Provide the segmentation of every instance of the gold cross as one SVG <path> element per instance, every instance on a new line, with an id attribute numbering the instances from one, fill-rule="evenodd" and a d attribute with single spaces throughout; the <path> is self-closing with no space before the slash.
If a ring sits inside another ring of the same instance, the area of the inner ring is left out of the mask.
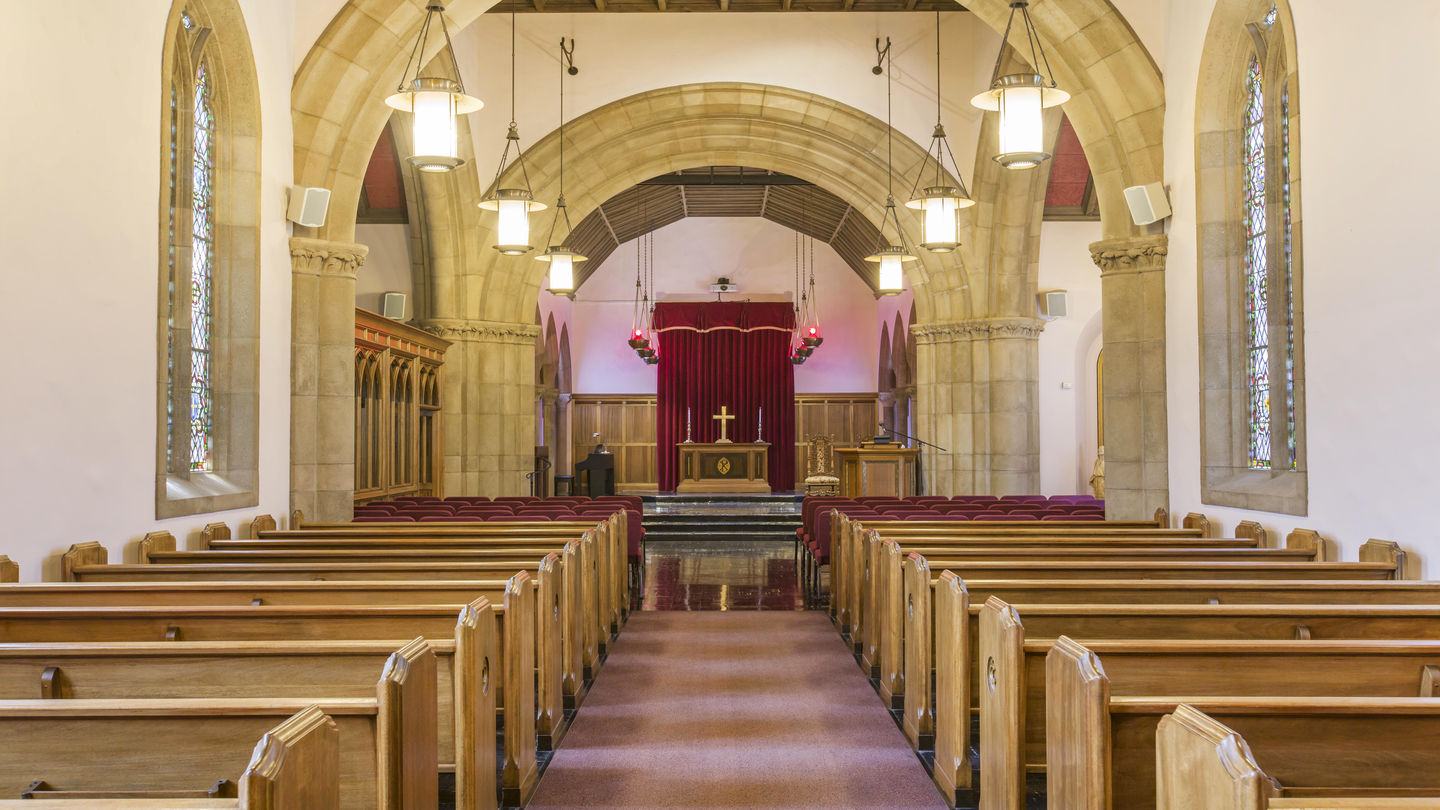
<path id="1" fill-rule="evenodd" d="M 711 418 L 720 422 L 721 436 L 716 443 L 732 443 L 728 436 L 728 423 L 736 418 L 735 415 L 728 413 L 728 406 L 722 406 L 721 413 L 713 416 Z"/>

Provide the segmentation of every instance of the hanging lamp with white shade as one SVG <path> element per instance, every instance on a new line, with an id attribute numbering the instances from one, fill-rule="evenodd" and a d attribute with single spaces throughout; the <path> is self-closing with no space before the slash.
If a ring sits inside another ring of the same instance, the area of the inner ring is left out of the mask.
<path id="1" fill-rule="evenodd" d="M 426 6 L 426 14 L 396 92 L 385 100 L 388 107 L 412 114 L 412 146 L 414 154 L 405 159 L 419 170 L 429 172 L 448 172 L 464 164 L 458 153 L 458 116 L 480 110 L 484 105 L 479 99 L 466 94 L 441 4 L 433 3 Z M 419 75 L 436 19 L 444 41 L 441 49 L 448 58 L 455 78 Z"/>
<path id="2" fill-rule="evenodd" d="M 1013 0 L 1010 4 L 1011 12 L 993 72 L 990 89 L 971 98 L 972 105 L 980 109 L 999 112 L 999 148 L 994 160 L 1008 169 L 1024 169 L 1036 167 L 1052 156 L 1045 150 L 1043 110 L 1065 103 L 1070 97 L 1068 93 L 1058 88 L 1038 34 L 1028 12 L 1029 0 Z M 1029 61 L 1033 72 L 1001 75 L 1001 66 L 1017 13 L 1021 16 L 1025 36 L 1030 48 Z"/>
<path id="3" fill-rule="evenodd" d="M 530 243 L 529 214 L 547 208 L 545 204 L 535 200 L 519 141 L 518 126 L 515 119 L 516 77 L 516 29 L 514 5 L 512 1 L 511 16 L 511 115 L 505 146 L 495 177 L 492 195 L 478 204 L 481 209 L 498 212 L 496 250 L 505 255 L 522 255 L 534 249 Z M 515 150 L 515 160 L 523 186 L 500 187 L 509 163 L 511 147 Z"/>
<path id="4" fill-rule="evenodd" d="M 959 247 L 959 210 L 975 205 L 965 185 L 947 138 L 942 119 L 941 80 L 941 39 L 940 14 L 936 11 L 936 96 L 937 118 L 926 160 L 918 175 L 907 208 L 922 211 L 922 242 L 919 246 L 934 253 L 948 253 Z M 932 185 L 921 189 L 920 183 L 931 178 Z M 956 184 L 950 183 L 951 176 Z"/>
<path id="5" fill-rule="evenodd" d="M 559 193 L 557 198 L 555 215 L 546 241 L 547 249 L 536 259 L 549 264 L 548 289 L 552 294 L 573 298 L 575 291 L 575 264 L 586 261 L 586 257 L 575 252 L 566 243 L 573 229 L 569 216 L 564 192 L 565 166 L 564 160 L 565 150 L 564 84 L 566 72 L 564 68 L 568 63 L 570 76 L 579 71 L 573 65 L 574 40 L 570 38 L 568 47 L 566 38 L 562 37 L 560 44 L 562 69 L 560 85 L 559 168 Z M 557 244 L 555 240 L 555 232 L 563 216 L 565 227 L 565 239 Z"/>
<path id="6" fill-rule="evenodd" d="M 918 259 L 906 249 L 893 193 L 893 145 L 891 63 L 891 44 L 888 38 L 882 50 L 877 37 L 876 48 L 880 59 L 874 71 L 879 72 L 883 63 L 886 77 L 887 103 L 887 198 L 879 229 L 877 250 L 864 259 L 878 265 L 877 292 L 882 295 L 898 295 L 904 291 L 904 264 Z M 892 222 L 897 238 L 892 242 L 888 241 L 885 235 L 886 226 Z"/>

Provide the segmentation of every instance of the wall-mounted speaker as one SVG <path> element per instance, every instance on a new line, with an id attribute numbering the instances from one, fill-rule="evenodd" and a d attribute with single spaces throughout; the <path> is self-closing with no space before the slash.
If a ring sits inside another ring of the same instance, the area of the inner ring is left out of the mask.
<path id="1" fill-rule="evenodd" d="M 1124 192 L 1135 225 L 1148 225 L 1168 217 L 1173 213 L 1162 183 L 1155 182 L 1140 186 L 1127 187 Z"/>
<path id="2" fill-rule="evenodd" d="M 323 227 L 326 218 L 331 191 L 324 188 L 300 187 L 292 187 L 287 212 L 287 219 L 305 227 Z"/>
<path id="3" fill-rule="evenodd" d="M 382 310 L 381 314 L 388 319 L 400 321 L 405 319 L 406 313 L 406 294 L 399 292 L 386 292 L 381 295 Z"/>
<path id="4" fill-rule="evenodd" d="M 1037 296 L 1038 311 L 1040 316 L 1046 318 L 1063 318 L 1068 316 L 1068 293 L 1063 290 L 1041 291 Z"/>

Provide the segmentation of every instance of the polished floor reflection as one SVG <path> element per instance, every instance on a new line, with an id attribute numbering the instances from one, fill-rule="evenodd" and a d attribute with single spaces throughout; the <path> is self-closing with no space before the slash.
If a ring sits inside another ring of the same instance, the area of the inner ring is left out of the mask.
<path id="1" fill-rule="evenodd" d="M 774 541 L 648 542 L 646 552 L 646 573 L 641 606 L 644 610 L 802 610 L 805 605 L 798 581 L 793 542 Z"/>

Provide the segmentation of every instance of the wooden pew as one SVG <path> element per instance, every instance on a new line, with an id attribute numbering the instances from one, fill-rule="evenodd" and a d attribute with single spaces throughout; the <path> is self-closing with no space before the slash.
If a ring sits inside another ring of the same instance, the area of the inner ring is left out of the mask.
<path id="1" fill-rule="evenodd" d="M 338 810 L 340 805 L 339 765 L 340 761 L 340 741 L 336 723 L 317 706 L 310 706 L 266 732 L 255 746 L 248 765 L 238 781 L 238 796 L 234 799 L 117 798 L 104 799 L 96 797 L 61 799 L 48 797 L 43 807 L 49 810 L 174 810 L 181 808 L 217 810 L 289 810 L 302 807 L 317 810 Z M 0 798 L 0 808 L 7 810 L 33 810 L 36 805 L 30 800 Z"/>
<path id="2" fill-rule="evenodd" d="M 1027 751 L 1025 734 L 1029 712 L 1049 712 L 1051 700 L 1066 693 L 1049 690 L 1048 672 L 1042 667 L 1025 670 L 1024 649 L 1027 636 L 1051 638 L 1064 635 L 1101 639 L 1419 639 L 1440 637 L 1440 606 L 1267 606 L 1081 605 L 1011 606 L 992 596 L 982 610 L 980 621 L 980 659 L 982 670 L 979 692 L 981 768 L 981 794 L 995 799 L 994 807 L 1023 806 L 1025 772 L 1043 766 L 1038 742 Z M 1419 694 L 1421 666 L 1401 674 L 1379 674 L 1378 667 L 1352 663 L 1352 668 L 1362 668 L 1380 693 Z M 1252 674 L 1234 674 L 1237 691 L 1246 683 L 1270 684 L 1295 676 L 1293 670 L 1276 674 L 1262 667 Z M 1028 694 L 1038 702 L 1027 711 L 1027 675 L 1039 681 Z M 1031 732 L 1043 740 L 1044 730 L 1037 718 Z M 1171 686 L 1191 694 L 1211 694 L 1205 691 L 1189 692 L 1188 682 Z M 1202 673 L 1192 676 L 1198 689 L 1206 684 Z M 1050 653 L 1060 656 L 1065 643 L 1051 646 Z M 1263 685 L 1249 694 L 1268 693 Z M 1346 687 L 1337 682 L 1330 687 L 1339 690 Z M 1338 663 L 1329 668 L 1339 673 Z"/>
<path id="3" fill-rule="evenodd" d="M 0 555 L 0 583 L 15 582 L 19 582 L 19 568 L 18 564 L 5 555 Z"/>
<path id="4" fill-rule="evenodd" d="M 972 615 L 970 604 L 983 604 L 991 595 L 1015 604 L 1440 604 L 1440 582 L 1415 581 L 1201 580 L 963 580 L 950 572 L 934 587 L 924 558 L 912 553 L 907 558 L 904 575 L 907 598 L 911 599 L 905 617 L 904 638 L 934 638 L 937 634 L 950 640 L 958 631 L 965 639 L 948 644 L 947 650 L 968 649 L 977 637 L 971 622 L 945 621 L 941 628 L 933 611 L 937 597 L 947 606 L 938 619 Z M 931 699 L 932 671 L 935 665 L 936 645 L 905 644 L 904 730 L 913 747 L 924 749 L 934 744 L 936 708 Z M 950 690 L 949 684 L 935 684 L 938 691 Z M 972 681 L 966 694 L 974 696 Z M 958 730 L 968 734 L 968 725 Z"/>
<path id="5" fill-rule="evenodd" d="M 1433 696 L 1440 674 L 1440 641 L 1230 640 L 1143 640 L 1086 640 L 1083 645 L 1104 661 L 1112 694 L 1157 695 L 1176 691 L 1211 696 L 1278 695 L 1398 697 Z M 1014 616 L 994 615 L 987 609 L 982 620 L 982 651 L 993 664 L 995 690 L 983 693 L 996 698 L 995 703 L 981 701 L 982 767 L 982 792 L 989 789 L 986 770 L 993 763 L 1002 777 L 1024 779 L 1026 774 L 1040 773 L 1046 765 L 1046 661 L 1054 647 L 1075 644 L 1071 639 L 1020 639 L 1024 629 L 1008 622 Z M 1297 678 L 1296 673 L 1324 673 L 1323 677 Z"/>
<path id="6" fill-rule="evenodd" d="M 242 772 L 257 738 L 276 724 L 314 704 L 332 719 L 338 731 L 340 806 L 347 808 L 418 808 L 432 810 L 438 805 L 434 656 L 428 645 L 417 639 L 390 656 L 380 674 L 374 697 L 325 699 L 320 701 L 290 699 L 60 700 L 0 700 L 0 797 L 17 797 L 37 780 L 59 791 L 196 791 L 224 776 Z"/>
<path id="7" fill-rule="evenodd" d="M 568 693 L 575 702 L 583 696 L 584 685 L 599 665 L 606 637 L 598 606 L 598 591 L 593 574 L 592 542 L 584 539 L 566 545 L 563 568 L 557 572 L 545 560 L 516 562 L 507 565 L 430 562 L 410 563 L 227 563 L 207 565 L 185 563 L 173 565 L 145 564 L 106 564 L 107 550 L 95 543 L 76 544 L 61 559 L 68 581 L 90 583 L 146 583 L 226 581 L 234 584 L 290 580 L 339 581 L 439 580 L 448 582 L 471 579 L 489 581 L 508 576 L 520 569 L 536 572 L 535 587 L 560 589 L 560 616 L 562 679 L 572 687 Z M 544 595 L 543 599 L 553 605 L 554 599 Z"/>
<path id="8" fill-rule="evenodd" d="M 1429 599 L 1423 607 L 1401 605 L 1356 607 L 1373 612 L 1369 619 L 1345 618 L 1348 608 L 1295 605 L 1218 605 L 1198 604 L 1112 605 L 1103 591 L 1097 591 L 1094 605 L 1083 604 L 1026 606 L 1027 611 L 1045 624 L 1034 632 L 1049 637 L 1068 633 L 1098 637 L 1163 638 L 1193 626 L 1191 638 L 1236 638 L 1237 627 L 1247 627 L 1248 638 L 1292 638 L 1301 620 L 1284 620 L 1304 612 L 1306 624 L 1321 637 L 1358 637 L 1336 633 L 1335 626 L 1343 621 L 1390 621 L 1375 611 L 1398 611 L 1401 615 L 1392 617 L 1406 628 L 1411 621 L 1431 621 L 1427 611 L 1440 615 Z M 911 638 L 926 638 L 924 625 L 933 627 L 934 704 L 933 715 L 935 756 L 934 779 L 947 798 L 972 788 L 969 707 L 979 706 L 981 678 L 988 678 L 980 648 L 981 607 L 973 603 L 959 575 L 947 570 L 935 586 L 934 617 L 925 615 L 933 605 L 923 599 L 916 599 L 915 621 L 920 625 L 909 630 Z M 903 726 L 918 738 L 924 727 L 923 687 L 913 691 L 916 701 L 905 709 Z M 926 593 L 930 576 L 921 566 L 912 566 L 910 595 Z M 906 645 L 911 673 L 924 670 L 925 645 Z M 1175 581 L 1177 592 L 1207 587 L 1214 583 Z M 1232 569 L 1229 573 L 1263 579 L 1263 571 Z M 1119 617 L 1129 617 L 1124 631 L 1110 629 Z M 1096 622 L 1101 629 L 1087 632 L 1080 628 L 1082 622 Z M 1204 567 L 1193 569 L 1197 580 L 1206 580 Z M 1193 635 L 1202 630 L 1210 635 Z M 1336 565 L 1313 563 L 1309 566 Z"/>
<path id="9" fill-rule="evenodd" d="M 1190 539 L 1202 537 L 1197 529 L 1171 529 L 1160 527 L 1154 522 L 1073 522 L 1055 521 L 1005 522 L 956 521 L 950 522 L 920 521 L 853 521 L 839 512 L 833 512 L 830 523 L 831 541 L 831 613 L 845 629 L 855 624 L 853 600 L 858 581 L 864 577 L 867 557 L 863 552 L 862 539 L 869 530 L 902 541 L 908 537 L 948 537 L 981 536 L 992 539 L 1051 537 L 1061 539 L 1080 537 L 1099 538 L 1124 538 L 1129 537 Z"/>
<path id="10" fill-rule="evenodd" d="M 1047 674 L 1049 724 L 1047 794 L 1051 806 L 1104 810 L 1110 808 L 1155 808 L 1157 801 L 1157 728 L 1162 718 L 1185 703 L 1240 733 L 1256 750 L 1272 752 L 1267 758 L 1269 772 L 1284 783 L 1299 786 L 1341 785 L 1378 791 L 1389 789 L 1426 790 L 1440 795 L 1440 760 L 1434 753 L 1440 742 L 1440 701 L 1429 698 L 1257 696 L 1253 697 L 1170 696 L 1112 696 L 1101 659 L 1077 643 L 1055 646 Z"/>
<path id="11" fill-rule="evenodd" d="M 621 509 L 603 521 L 585 520 L 554 522 L 537 521 L 533 522 L 515 521 L 459 523 L 362 523 L 312 524 L 303 529 L 278 531 L 272 518 L 261 515 L 252 526 L 252 536 L 258 539 L 300 539 L 353 538 L 395 534 L 410 537 L 489 537 L 532 538 L 590 535 L 594 537 L 596 565 L 601 581 L 613 585 L 604 594 L 602 606 L 611 616 L 612 633 L 617 632 L 629 610 L 630 598 L 627 560 L 628 514 Z M 202 533 L 202 541 L 228 539 L 228 529 L 222 524 L 212 524 L 215 529 L 208 534 Z"/>
<path id="12" fill-rule="evenodd" d="M 352 606 L 140 606 L 77 608 L 0 608 L 0 642 L 209 641 L 285 641 L 385 640 L 417 634 L 438 639 L 453 637 L 459 606 L 434 605 Z M 536 726 L 543 714 L 548 732 L 556 737 L 563 732 L 563 705 L 556 705 L 553 690 L 557 672 L 536 675 L 536 621 L 504 621 L 500 648 L 489 678 L 504 685 L 497 697 L 505 706 L 505 769 L 514 779 L 502 787 L 528 798 L 537 773 Z M 505 616 L 536 616 L 536 589 L 530 585 L 528 571 L 509 579 L 504 596 Z M 455 689 L 473 690 L 484 674 L 474 674 L 473 656 L 465 656 L 465 670 L 454 668 Z M 546 704 L 537 707 L 537 679 L 551 685 Z M 480 597 L 465 608 L 478 614 L 489 611 L 491 603 Z M 484 737 L 473 734 L 481 750 L 476 761 L 485 761 Z M 457 759 L 476 748 L 457 748 Z M 461 706 L 468 708 L 474 698 L 463 696 Z"/>
<path id="13" fill-rule="evenodd" d="M 1193 566 L 1209 563 L 1240 566 L 1274 564 L 1277 577 L 1286 575 L 1283 565 L 1310 566 L 1318 550 L 1314 544 L 1305 544 L 1286 549 L 1231 549 L 1109 548 L 1105 539 L 1061 540 L 1050 546 L 1016 550 L 986 547 L 947 551 L 944 557 L 925 557 L 931 571 L 956 570 L 968 573 L 981 566 L 1024 569 L 1032 565 L 1060 565 L 1065 571 L 1091 563 L 1096 565 L 1132 569 L 1131 577 L 1177 578 L 1172 572 L 1184 571 L 1179 578 L 1206 578 L 1192 573 Z M 894 541 L 872 532 L 868 537 L 869 576 L 859 594 L 858 626 L 852 636 L 861 657 L 861 666 L 879 679 L 882 698 L 898 709 L 903 702 L 904 680 L 903 636 L 907 611 L 913 610 L 914 596 L 905 595 L 904 550 Z M 1403 565 L 1403 558 L 1382 562 L 1329 564 L 1316 571 L 1314 578 L 1397 577 Z"/>
<path id="14" fill-rule="evenodd" d="M 307 698 L 364 697 L 374 691 L 374 676 L 398 643 L 389 641 L 140 642 L 0 644 L 0 700 L 36 699 L 258 698 L 263 697 Z M 467 607 L 460 612 L 453 639 L 430 639 L 437 663 L 438 754 L 441 770 L 456 774 L 457 808 L 494 808 L 496 699 L 501 668 L 494 612 Z"/>
<path id="15" fill-rule="evenodd" d="M 1366 772 L 1358 774 L 1323 772 L 1324 785 L 1287 786 L 1263 770 L 1247 741 L 1239 734 L 1189 705 L 1182 704 L 1160 720 L 1157 731 L 1157 810 L 1281 810 L 1285 808 L 1376 810 L 1383 808 L 1436 808 L 1438 791 L 1432 789 L 1426 797 L 1355 795 L 1369 790 L 1358 786 L 1373 778 L 1374 764 L 1366 757 L 1356 757 L 1345 764 L 1361 763 Z M 1303 733 L 1288 744 L 1283 755 L 1313 758 L 1330 745 L 1354 746 L 1352 740 L 1317 739 Z M 1262 748 L 1262 759 L 1276 758 L 1276 753 Z M 1375 788 L 1382 792 L 1407 792 L 1400 788 Z M 1332 797 L 1337 793 L 1345 794 L 1345 798 Z"/>

